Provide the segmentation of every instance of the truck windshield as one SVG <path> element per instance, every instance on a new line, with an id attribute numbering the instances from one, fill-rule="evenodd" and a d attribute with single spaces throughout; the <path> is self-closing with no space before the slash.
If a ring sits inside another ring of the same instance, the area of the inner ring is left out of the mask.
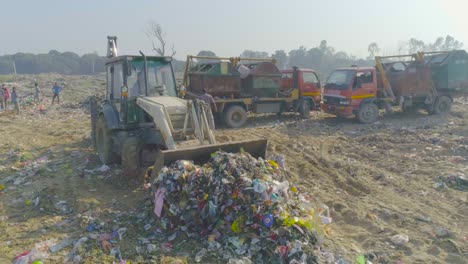
<path id="1" fill-rule="evenodd" d="M 355 75 L 355 71 L 353 70 L 337 70 L 332 73 L 327 80 L 327 81 L 324 88 L 327 89 L 344 89 L 348 88 L 352 81 Z"/>
<path id="2" fill-rule="evenodd" d="M 175 82 L 173 77 L 172 70 L 170 63 L 158 61 L 147 61 L 148 73 L 148 96 L 159 96 L 163 95 L 170 96 L 176 96 Z M 138 96 L 145 95 L 144 61 L 132 61 L 130 65 L 131 65 L 132 69 L 131 74 L 127 76 L 127 84 L 129 92 L 129 96 Z"/>

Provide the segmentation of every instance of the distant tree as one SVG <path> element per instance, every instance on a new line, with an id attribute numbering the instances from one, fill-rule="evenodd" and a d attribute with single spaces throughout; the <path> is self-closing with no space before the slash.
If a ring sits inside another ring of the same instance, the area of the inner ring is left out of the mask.
<path id="1" fill-rule="evenodd" d="M 308 66 L 308 62 L 307 49 L 303 46 L 301 46 L 297 49 L 289 51 L 289 64 L 292 68 L 293 66 L 300 67 L 304 67 Z"/>
<path id="2" fill-rule="evenodd" d="M 203 56 L 212 57 L 216 57 L 216 56 L 215 52 L 206 50 L 201 50 L 203 51 L 198 52 L 197 56 Z"/>
<path id="3" fill-rule="evenodd" d="M 319 48 L 323 55 L 327 55 L 329 56 L 333 55 L 333 54 L 335 50 L 333 47 L 328 46 L 328 44 L 326 40 L 322 40 L 320 43 Z"/>
<path id="4" fill-rule="evenodd" d="M 241 55 L 241 57 L 246 58 L 268 58 L 269 56 L 268 52 L 256 51 L 248 50 L 244 50 Z"/>
<path id="5" fill-rule="evenodd" d="M 454 37 L 447 35 L 443 44 L 441 44 L 441 49 L 444 50 L 455 50 L 460 49 L 463 47 L 463 43 L 459 41 L 454 39 Z"/>
<path id="6" fill-rule="evenodd" d="M 148 24 L 147 28 L 146 33 L 149 39 L 151 40 L 153 49 L 159 56 L 165 56 L 166 54 L 166 34 L 163 30 L 162 26 L 158 23 L 154 21 L 149 21 Z M 169 56 L 174 56 L 176 53 L 175 48 L 173 43 L 171 50 L 172 54 Z"/>
<path id="7" fill-rule="evenodd" d="M 281 69 L 285 68 L 287 63 L 288 57 L 285 51 L 283 50 L 276 50 L 274 54 L 272 56 L 276 61 L 276 65 Z"/>
<path id="8" fill-rule="evenodd" d="M 423 51 L 426 49 L 425 43 L 423 41 L 415 39 L 416 38 L 411 38 L 408 43 L 408 50 L 410 54 L 413 54 L 418 52 Z"/>
<path id="9" fill-rule="evenodd" d="M 338 60 L 348 60 L 350 59 L 347 53 L 342 51 L 338 51 L 340 52 L 335 53 L 335 58 Z"/>
<path id="10" fill-rule="evenodd" d="M 377 43 L 376 42 L 372 42 L 374 43 L 369 44 L 368 49 L 369 55 L 368 59 L 371 60 L 373 60 L 376 54 L 380 52 L 380 48 L 379 48 Z"/>
<path id="11" fill-rule="evenodd" d="M 197 56 L 216 57 L 216 55 L 213 51 L 203 50 L 199 52 L 198 52 Z M 199 59 L 197 59 L 197 62 L 201 63 L 212 62 L 213 62 L 213 60 Z"/>

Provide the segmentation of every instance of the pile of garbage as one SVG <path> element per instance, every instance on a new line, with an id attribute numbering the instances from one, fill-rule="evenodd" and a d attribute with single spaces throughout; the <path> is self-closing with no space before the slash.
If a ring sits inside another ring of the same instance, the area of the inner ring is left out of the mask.
<path id="1" fill-rule="evenodd" d="M 214 256 L 221 257 L 231 263 L 246 263 L 245 258 L 257 263 L 315 263 L 314 246 L 321 243 L 323 236 L 327 234 L 331 220 L 327 206 L 314 207 L 309 201 L 308 195 L 300 192 L 300 188 L 289 184 L 287 180 L 288 172 L 284 167 L 284 158 L 278 155 L 274 156 L 269 160 L 253 158 L 250 154 L 244 152 L 235 154 L 218 151 L 212 154 L 210 161 L 202 166 L 198 166 L 189 161 L 180 160 L 162 169 L 152 185 L 152 197 L 154 205 L 154 212 L 158 220 L 158 231 L 170 241 L 185 235 L 189 238 L 199 240 L 205 247 L 195 255 L 195 261 L 200 262 L 209 251 Z"/>

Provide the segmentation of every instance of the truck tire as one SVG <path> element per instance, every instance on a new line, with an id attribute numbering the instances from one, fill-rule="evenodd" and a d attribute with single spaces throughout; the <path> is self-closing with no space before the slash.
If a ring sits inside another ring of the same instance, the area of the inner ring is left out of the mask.
<path id="1" fill-rule="evenodd" d="M 365 124 L 369 124 L 374 123 L 377 119 L 379 115 L 379 110 L 377 106 L 373 103 L 367 103 L 361 105 L 356 114 L 356 117 L 359 122 Z"/>
<path id="2" fill-rule="evenodd" d="M 98 153 L 100 159 L 103 164 L 111 164 L 116 162 L 117 157 L 112 148 L 113 146 L 112 138 L 111 133 L 108 128 L 106 122 L 105 118 L 102 114 L 98 119 L 96 123 L 96 149 Z"/>
<path id="3" fill-rule="evenodd" d="M 301 118 L 302 118 L 306 119 L 310 117 L 311 106 L 309 101 L 307 100 L 303 100 L 300 105 L 299 107 L 299 111 Z"/>
<path id="4" fill-rule="evenodd" d="M 131 137 L 124 140 L 122 147 L 121 161 L 123 172 L 128 176 L 134 178 L 138 176 L 139 171 L 141 167 L 141 159 L 140 154 L 143 146 L 143 142 L 139 139 L 135 137 Z"/>
<path id="5" fill-rule="evenodd" d="M 433 114 L 446 114 L 450 112 L 451 110 L 452 105 L 452 101 L 449 97 L 445 96 L 440 96 L 436 101 L 434 105 L 433 112 Z"/>
<path id="6" fill-rule="evenodd" d="M 247 119 L 247 113 L 245 109 L 242 106 L 238 105 L 231 105 L 226 111 L 224 117 L 225 124 L 230 128 L 238 128 L 242 127 L 245 123 Z"/>

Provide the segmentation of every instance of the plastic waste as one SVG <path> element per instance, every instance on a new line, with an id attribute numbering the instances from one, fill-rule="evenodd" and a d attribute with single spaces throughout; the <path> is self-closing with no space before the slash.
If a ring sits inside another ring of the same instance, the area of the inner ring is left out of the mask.
<path id="1" fill-rule="evenodd" d="M 102 166 L 96 169 L 97 171 L 101 172 L 105 172 L 109 170 L 110 168 L 110 167 L 104 164 Z"/>
<path id="2" fill-rule="evenodd" d="M 65 239 L 61 241 L 61 242 L 50 247 L 49 248 L 50 252 L 54 253 L 63 249 L 64 248 L 69 246 L 72 245 L 73 241 L 73 239 L 69 237 Z"/>
<path id="3" fill-rule="evenodd" d="M 262 220 L 263 225 L 268 228 L 272 226 L 273 224 L 273 215 L 269 214 L 268 214 L 264 216 Z"/>
<path id="4" fill-rule="evenodd" d="M 266 187 L 265 184 L 258 179 L 255 179 L 253 182 L 253 188 L 256 193 L 262 193 L 266 191 Z"/>
<path id="5" fill-rule="evenodd" d="M 207 252 L 208 251 L 204 248 L 202 249 L 196 254 L 195 258 L 195 262 L 200 263 L 198 262 L 202 262 L 201 261 Z"/>
<path id="6" fill-rule="evenodd" d="M 247 153 L 233 154 L 218 151 L 212 154 L 209 162 L 199 166 L 187 161 L 174 163 L 162 169 L 151 185 L 152 197 L 156 216 L 161 215 L 153 228 L 161 231 L 161 242 L 171 240 L 177 231 L 177 236 L 182 233 L 189 238 L 198 238 L 208 247 L 197 253 L 199 261 L 203 262 L 205 250 L 218 252 L 226 262 L 230 259 L 238 261 L 240 256 L 247 256 L 254 262 L 261 260 L 265 263 L 276 261 L 280 253 L 285 264 L 294 260 L 306 263 L 300 256 L 305 248 L 309 249 L 322 241 L 328 224 L 332 222 L 327 206 L 317 207 L 307 199 L 308 195 L 286 181 L 288 175 L 277 160 L 255 159 Z M 159 198 L 162 188 L 166 190 L 163 200 Z M 278 248 L 278 251 L 264 251 L 265 248 Z M 167 251 L 173 250 L 170 243 Z M 148 224 L 149 230 L 154 226 Z"/>
<path id="7" fill-rule="evenodd" d="M 391 242 L 398 246 L 401 246 L 409 242 L 409 237 L 406 235 L 405 235 L 398 234 L 391 237 Z"/>
<path id="8" fill-rule="evenodd" d="M 356 260 L 356 264 L 366 264 L 366 260 L 364 256 L 362 255 L 361 255 L 357 257 Z"/>

